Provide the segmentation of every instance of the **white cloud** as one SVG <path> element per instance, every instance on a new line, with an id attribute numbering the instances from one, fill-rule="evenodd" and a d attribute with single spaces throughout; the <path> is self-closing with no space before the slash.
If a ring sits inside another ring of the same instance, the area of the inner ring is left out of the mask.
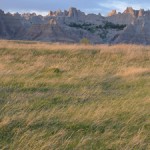
<path id="1" fill-rule="evenodd" d="M 82 11 L 86 12 L 86 14 L 92 13 L 96 14 L 95 13 L 97 14 L 102 12 L 102 9 L 100 8 L 85 8 L 87 9 L 82 9 Z"/>
<path id="2" fill-rule="evenodd" d="M 37 13 L 35 14 L 40 15 L 44 16 L 48 15 L 48 11 L 43 11 L 31 10 L 32 11 L 27 11 L 31 13 Z M 25 11 L 24 10 L 24 12 L 25 12 Z"/>
<path id="3" fill-rule="evenodd" d="M 142 5 L 140 4 L 125 2 L 117 0 L 112 0 L 114 1 L 110 0 L 105 1 L 107 2 L 99 3 L 99 7 L 100 6 L 104 8 L 111 9 L 115 9 L 120 12 L 124 11 L 127 7 L 133 7 L 133 8 L 138 10 L 138 9 L 142 8 Z"/>
<path id="4" fill-rule="evenodd" d="M 48 11 L 44 11 L 30 10 L 15 10 L 15 11 L 10 9 L 9 10 L 5 12 L 5 13 L 9 12 L 13 14 L 17 12 L 21 14 L 26 13 L 37 13 L 35 14 L 40 15 L 44 16 L 48 15 Z"/>

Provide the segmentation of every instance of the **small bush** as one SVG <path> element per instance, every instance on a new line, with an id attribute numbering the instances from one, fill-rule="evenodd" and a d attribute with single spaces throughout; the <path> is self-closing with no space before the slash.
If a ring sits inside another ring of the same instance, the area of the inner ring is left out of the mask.
<path id="1" fill-rule="evenodd" d="M 84 38 L 80 40 L 80 43 L 83 44 L 87 45 L 91 43 L 90 42 L 89 39 L 85 38 Z"/>
<path id="2" fill-rule="evenodd" d="M 106 24 L 102 27 L 105 29 L 113 29 L 122 30 L 127 26 L 123 24 L 123 25 L 111 23 L 112 22 L 106 22 Z"/>
<path id="3" fill-rule="evenodd" d="M 52 71 L 55 73 L 61 73 L 61 70 L 58 68 L 52 68 Z"/>

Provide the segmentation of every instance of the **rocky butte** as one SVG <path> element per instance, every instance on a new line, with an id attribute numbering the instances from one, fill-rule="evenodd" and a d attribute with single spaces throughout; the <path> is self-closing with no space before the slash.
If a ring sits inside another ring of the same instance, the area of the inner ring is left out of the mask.
<path id="1" fill-rule="evenodd" d="M 129 7 L 122 13 L 113 10 L 105 17 L 100 14 L 96 15 L 97 14 L 86 14 L 77 9 L 72 7 L 68 10 L 60 11 L 62 10 L 53 11 L 49 11 L 47 16 L 36 15 L 35 13 L 27 13 L 21 14 L 17 13 L 13 14 L 9 13 L 5 13 L 4 11 L 0 10 L 0 39 L 23 40 L 47 41 L 50 42 L 60 42 L 75 43 L 79 42 L 83 38 L 87 38 L 93 43 L 121 43 L 144 44 L 150 44 L 150 11 L 145 11 L 144 9 L 136 10 L 132 9 L 134 8 Z"/>

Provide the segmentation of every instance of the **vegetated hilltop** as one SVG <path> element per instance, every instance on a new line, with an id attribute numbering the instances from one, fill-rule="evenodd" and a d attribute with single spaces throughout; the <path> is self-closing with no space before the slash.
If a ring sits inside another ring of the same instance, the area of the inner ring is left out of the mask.
<path id="1" fill-rule="evenodd" d="M 102 45 L 64 45 L 23 41 L 0 41 L 0 149 L 7 149 L 12 150 L 16 149 L 23 150 L 68 149 L 95 149 L 102 150 L 115 149 L 128 150 L 132 149 L 141 150 L 150 150 L 150 94 L 149 90 L 150 86 L 150 47 L 131 45 L 116 45 L 112 46 Z"/>
<path id="2" fill-rule="evenodd" d="M 100 14 L 96 15 L 96 14 L 86 14 L 75 8 L 71 8 L 67 11 L 68 10 L 62 11 L 60 10 L 53 12 L 51 10 L 47 16 L 36 15 L 35 13 L 27 13 L 23 14 L 15 13 L 16 14 L 4 13 L 1 9 L 0 14 L 0 38 L 3 39 L 33 40 L 40 41 L 63 42 L 78 43 L 81 39 L 85 38 L 89 39 L 93 43 L 125 43 L 150 44 L 150 27 L 149 29 L 150 23 L 150 11 L 146 11 L 142 9 L 140 10 L 135 10 L 130 7 L 128 7 L 123 13 L 119 13 L 115 10 L 109 13 L 107 17 L 105 17 Z"/>

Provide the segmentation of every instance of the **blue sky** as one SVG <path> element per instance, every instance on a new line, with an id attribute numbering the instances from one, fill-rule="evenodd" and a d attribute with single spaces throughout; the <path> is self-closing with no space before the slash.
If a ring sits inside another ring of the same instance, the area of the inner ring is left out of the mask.
<path id="1" fill-rule="evenodd" d="M 135 8 L 133 9 L 138 9 L 143 8 L 147 10 L 148 9 L 150 9 L 150 0 L 108 0 L 66 0 L 0 0 L 0 9 L 2 9 L 7 12 L 9 11 L 14 12 L 35 12 L 45 14 L 50 10 L 56 10 L 60 9 L 62 10 L 67 9 L 72 6 L 73 7 L 75 7 L 87 13 L 100 13 L 104 15 L 108 13 L 110 10 L 115 9 L 120 12 L 122 12 L 128 6 Z"/>

